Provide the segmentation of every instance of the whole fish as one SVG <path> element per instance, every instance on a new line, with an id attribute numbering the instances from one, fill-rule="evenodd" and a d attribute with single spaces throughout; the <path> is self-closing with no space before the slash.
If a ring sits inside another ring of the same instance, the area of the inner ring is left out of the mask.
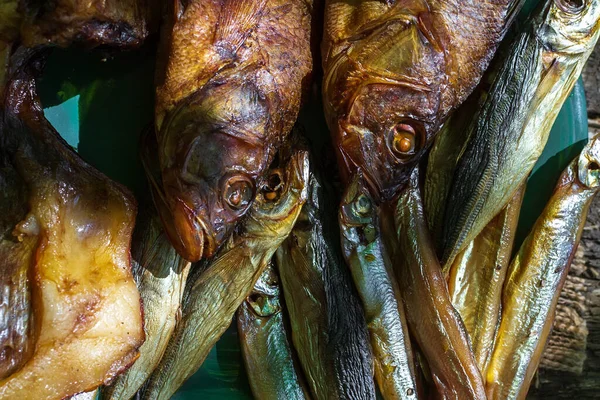
<path id="1" fill-rule="evenodd" d="M 542 151 L 553 123 L 563 103 L 576 81 L 600 34 L 600 1 L 545 0 L 533 15 L 529 24 L 508 46 L 504 56 L 498 58 L 490 73 L 494 80 L 476 117 L 469 125 L 466 136 L 471 138 L 455 170 L 451 191 L 447 200 L 442 239 L 442 263 L 446 271 L 455 256 L 467 246 L 481 231 L 506 205 L 529 174 Z M 474 110 L 465 109 L 471 116 Z"/>
<path id="2" fill-rule="evenodd" d="M 362 170 L 377 200 L 388 200 L 395 196 L 406 183 L 412 169 L 426 151 L 445 120 L 453 109 L 463 102 L 479 81 L 522 1 L 518 0 L 497 0 L 491 1 L 469 0 L 398 0 L 382 1 L 326 0 L 323 54 L 324 77 L 323 88 L 325 112 L 337 151 L 339 164 L 346 181 L 358 167 Z"/>
<path id="3" fill-rule="evenodd" d="M 85 391 L 91 390 L 112 379 L 135 361 L 144 338 L 143 323 L 140 297 L 131 273 L 129 250 L 136 212 L 135 200 L 125 188 L 113 182 L 81 160 L 66 144 L 45 118 L 36 91 L 35 81 L 41 62 L 37 54 L 20 49 L 11 58 L 10 78 L 0 108 L 0 182 L 7 190 L 0 195 L 1 221 L 3 229 L 1 251 L 2 269 L 19 278 L 15 283 L 21 291 L 29 291 L 30 295 L 20 292 L 16 298 L 6 287 L 7 281 L 2 279 L 3 291 L 9 295 L 8 321 L 9 334 L 28 332 L 27 324 L 33 323 L 33 333 L 24 339 L 32 349 L 14 347 L 19 369 L 0 380 L 0 399 L 60 399 Z M 27 263 L 28 287 L 23 285 L 20 276 Z M 10 346 L 2 348 L 5 355 L 11 351 Z M 20 309 L 15 312 L 13 303 L 18 301 Z M 24 317 L 27 312 L 33 319 Z"/>
<path id="4" fill-rule="evenodd" d="M 19 29 L 22 44 L 28 47 L 34 47 L 40 45 L 53 45 L 66 47 L 75 42 L 88 46 L 109 45 L 113 47 L 130 47 L 139 46 L 150 33 L 157 31 L 162 9 L 158 0 L 66 0 L 44 1 L 15 1 L 9 0 L 8 4 L 17 3 L 20 16 L 13 15 L 16 24 L 21 19 Z M 2 16 L 2 5 L 0 5 L 0 16 Z"/>
<path id="5" fill-rule="evenodd" d="M 448 288 L 453 305 L 460 315 L 470 339 L 471 346 L 479 369 L 484 376 L 493 346 L 500 315 L 502 288 L 510 261 L 518 222 L 520 209 L 525 189 L 523 185 L 517 192 L 514 197 L 500 214 L 492 220 L 476 238 L 455 259 L 449 271 Z"/>
<path id="6" fill-rule="evenodd" d="M 251 293 L 241 305 L 237 313 L 237 324 L 247 373 L 252 392 L 255 398 L 263 400 L 277 400 L 281 399 L 302 400 L 310 398 L 302 374 L 301 368 L 297 361 L 290 340 L 289 324 L 284 315 L 284 307 L 280 284 L 275 267 L 271 262 L 256 283 Z"/>
<path id="7" fill-rule="evenodd" d="M 364 308 L 374 356 L 375 377 L 384 399 L 418 399 L 413 356 L 405 314 L 398 287 L 393 271 L 390 258 L 384 247 L 379 221 L 378 211 L 360 171 L 355 176 L 347 189 L 341 204 L 339 215 L 342 249 L 346 262 L 350 269 Z"/>
<path id="8" fill-rule="evenodd" d="M 259 191 L 243 227 L 243 231 L 234 236 L 228 248 L 224 248 L 194 282 L 190 276 L 190 282 L 184 294 L 181 319 L 178 323 L 159 365 L 153 373 L 141 397 L 147 399 L 169 399 L 175 392 L 202 364 L 210 350 L 230 324 L 236 310 L 249 294 L 276 250 L 289 233 L 307 197 L 308 163 L 308 153 L 302 149 L 293 153 L 281 169 L 273 169 L 266 185 Z"/>
<path id="9" fill-rule="evenodd" d="M 298 355 L 312 394 L 315 399 L 375 399 L 375 386 L 373 380 L 373 365 L 368 332 L 360 301 L 353 288 L 352 279 L 344 263 L 339 246 L 338 229 L 335 216 L 335 205 L 329 201 L 330 192 L 322 184 L 321 178 L 312 170 L 309 182 L 309 196 L 290 235 L 277 251 L 276 255 L 284 296 L 292 327 L 292 340 Z"/>
<path id="10" fill-rule="evenodd" d="M 485 399 L 485 391 L 481 374 L 471 350 L 468 336 L 460 316 L 451 303 L 445 278 L 435 252 L 432 239 L 429 234 L 425 218 L 419 185 L 419 169 L 415 168 L 408 185 L 398 198 L 394 216 L 397 232 L 397 248 L 393 255 L 394 265 L 406 311 L 409 328 L 429 364 L 432 377 L 440 397 L 446 399 Z"/>
<path id="11" fill-rule="evenodd" d="M 150 376 L 162 357 L 175 327 L 179 314 L 184 288 L 191 264 L 185 260 L 174 250 L 164 232 L 151 200 L 146 198 L 141 209 L 135 229 L 132 244 L 132 256 L 133 274 L 143 302 L 144 310 L 144 324 L 146 340 L 139 350 L 140 356 L 133 366 L 125 373 L 117 377 L 113 383 L 102 390 L 102 399 L 131 399 Z"/>
<path id="12" fill-rule="evenodd" d="M 166 231 L 178 252 L 190 261 L 212 256 L 229 235 L 237 222 L 249 209 L 256 192 L 260 189 L 268 167 L 277 150 L 292 128 L 298 114 L 302 92 L 312 70 L 310 39 L 312 0 L 189 0 L 174 2 L 172 22 L 163 29 L 156 97 L 156 128 L 161 174 L 158 191 L 165 206 L 159 207 Z"/>
<path id="13" fill-rule="evenodd" d="M 591 202 L 600 189 L 600 138 L 596 137 L 586 145 L 579 157 L 575 159 L 563 173 L 551 198 L 510 265 L 502 295 L 502 316 L 489 366 L 486 375 L 486 388 L 488 399 L 524 399 L 542 355 L 543 350 L 553 325 L 555 311 L 558 299 L 579 242 Z"/>

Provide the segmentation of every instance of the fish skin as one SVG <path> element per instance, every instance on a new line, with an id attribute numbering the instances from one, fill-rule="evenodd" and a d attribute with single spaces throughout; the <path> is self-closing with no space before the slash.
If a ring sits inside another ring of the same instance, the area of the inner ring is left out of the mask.
<path id="1" fill-rule="evenodd" d="M 502 315 L 494 349 L 486 376 L 486 388 L 488 399 L 524 399 L 539 362 L 553 324 L 557 302 L 579 242 L 590 204 L 600 188 L 600 140 L 597 136 L 589 142 L 579 155 L 562 174 L 552 196 L 510 265 L 502 293 Z"/>
<path id="2" fill-rule="evenodd" d="M 166 348 L 180 313 L 180 308 L 184 290 L 191 264 L 185 260 L 174 250 L 164 232 L 159 218 L 150 199 L 146 198 L 141 208 L 133 235 L 132 248 L 132 271 L 143 302 L 144 310 L 144 325 L 146 340 L 139 350 L 140 356 L 128 371 L 118 376 L 110 385 L 102 389 L 102 399 L 119 399 L 128 400 L 134 397 L 159 363 Z"/>
<path id="3" fill-rule="evenodd" d="M 494 344 L 495 336 L 500 317 L 502 288 L 511 258 L 521 205 L 526 185 L 522 185 L 508 205 L 493 219 L 466 249 L 457 256 L 449 272 L 448 283 L 448 288 L 453 305 L 460 315 L 470 339 L 471 346 L 479 369 L 484 377 Z"/>
<path id="4" fill-rule="evenodd" d="M 596 1 L 586 2 L 578 15 L 567 12 L 563 0 L 543 2 L 533 16 L 529 25 L 508 44 L 503 57 L 499 57 L 489 72 L 492 82 L 488 93 L 483 93 L 484 99 L 478 113 L 467 129 L 470 139 L 455 169 L 452 187 L 446 204 L 441 251 L 441 260 L 446 272 L 455 256 L 478 235 L 486 224 L 497 215 L 513 196 L 520 183 L 524 182 L 542 152 L 552 125 L 563 103 L 576 81 L 600 34 L 600 4 Z M 463 111 L 473 114 L 473 109 Z"/>
<path id="5" fill-rule="evenodd" d="M 273 169 L 270 173 L 278 175 L 283 185 L 275 192 L 281 194 L 273 201 L 264 196 L 273 189 L 266 187 L 259 192 L 247 216 L 241 232 L 233 236 L 230 243 L 219 252 L 214 260 L 206 261 L 207 265 L 206 269 L 196 274 L 197 280 L 190 276 L 183 298 L 182 315 L 176 326 L 169 343 L 161 360 L 141 394 L 142 399 L 168 399 L 202 364 L 211 349 L 230 324 L 236 310 L 248 295 L 282 241 L 287 237 L 307 197 L 308 163 L 308 153 L 304 150 L 298 150 L 282 159 L 285 163 L 281 170 Z"/>
<path id="6" fill-rule="evenodd" d="M 395 270 L 405 307 L 409 329 L 428 362 L 439 397 L 445 399 L 485 399 L 485 391 L 482 377 L 470 347 L 469 338 L 460 316 L 451 303 L 445 278 L 434 250 L 433 241 L 429 234 L 423 208 L 419 184 L 419 170 L 415 169 L 407 186 L 398 198 L 394 215 L 396 226 L 397 247 L 393 256 Z"/>
<path id="7" fill-rule="evenodd" d="M 286 305 L 292 328 L 292 340 L 314 399 L 375 399 L 375 385 L 373 379 L 373 365 L 368 332 L 360 302 L 353 286 L 352 279 L 344 263 L 339 246 L 338 229 L 334 212 L 335 206 L 329 202 L 330 191 L 324 186 L 318 171 L 312 170 L 310 175 L 308 199 L 290 235 L 275 253 Z"/>
<path id="8" fill-rule="evenodd" d="M 161 177 L 160 184 L 166 207 L 160 207 L 162 220 L 173 245 L 184 258 L 193 261 L 212 256 L 229 235 L 237 222 L 246 214 L 276 152 L 290 132 L 299 112 L 301 98 L 309 80 L 312 69 L 311 40 L 312 0 L 190 0 L 177 2 L 170 21 L 163 29 L 158 65 L 155 115 Z"/>
<path id="9" fill-rule="evenodd" d="M 339 218 L 343 255 L 349 267 L 362 302 L 373 348 L 375 378 L 384 399 L 419 399 L 413 356 L 404 309 L 389 255 L 385 249 L 379 225 L 378 209 L 369 193 L 366 183 L 360 172 L 355 175 L 347 189 L 340 207 Z"/>
<path id="10" fill-rule="evenodd" d="M 12 208 L 16 213 L 2 217 L 2 228 L 14 223 L 12 232 L 3 231 L 2 241 L 11 241 L 17 251 L 29 258 L 28 276 L 31 301 L 27 306 L 33 317 L 33 350 L 20 363 L 19 369 L 0 381 L 0 399 L 62 399 L 81 392 L 92 390 L 112 379 L 134 362 L 138 355 L 137 350 L 144 341 L 143 323 L 140 297 L 131 273 L 129 248 L 135 219 L 136 205 L 134 198 L 124 187 L 113 182 L 80 159 L 66 144 L 45 118 L 36 93 L 35 79 L 43 62 L 38 53 L 19 49 L 12 57 L 9 79 L 0 109 L 0 155 L 2 180 L 21 191 L 18 196 L 3 191 L 1 209 Z M 24 249 L 32 240 L 34 244 L 30 249 Z M 2 261 L 10 260 L 4 252 Z"/>
<path id="11" fill-rule="evenodd" d="M 130 48 L 139 46 L 152 33 L 157 32 L 162 10 L 160 0 L 67 0 L 45 1 L 16 1 L 19 7 L 14 10 L 20 15 L 14 15 L 21 41 L 24 46 L 33 47 L 44 45 L 67 47 L 73 44 L 82 44 L 88 47 L 93 47 L 104 45 L 121 48 Z M 13 28 L 12 38 L 16 40 Z M 0 28 L 0 39 L 2 36 L 2 28 Z"/>
<path id="12" fill-rule="evenodd" d="M 310 399 L 308 390 L 290 340 L 289 322 L 287 321 L 278 275 L 272 260 L 255 285 L 253 290 L 238 309 L 237 316 L 237 323 L 241 346 L 250 385 L 255 398 L 263 400 L 277 400 L 281 399 L 298 400 Z"/>
<path id="13" fill-rule="evenodd" d="M 521 4 L 521 0 L 464 1 L 454 0 L 401 0 L 379 1 L 328 0 L 326 4 L 324 41 L 322 49 L 324 74 L 323 93 L 325 112 L 337 154 L 339 166 L 346 181 L 356 169 L 361 169 L 378 201 L 390 201 L 402 188 L 409 178 L 411 171 L 428 149 L 443 123 L 454 108 L 461 104 L 476 86 Z"/>

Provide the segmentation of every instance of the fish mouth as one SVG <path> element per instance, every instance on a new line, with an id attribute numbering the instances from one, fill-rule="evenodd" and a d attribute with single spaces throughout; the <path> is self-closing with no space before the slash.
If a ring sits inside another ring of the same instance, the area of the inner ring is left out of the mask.
<path id="1" fill-rule="evenodd" d="M 210 234 L 211 230 L 207 226 L 204 220 L 200 217 L 181 200 L 178 200 L 173 210 L 173 223 L 177 241 L 180 246 L 179 253 L 187 260 L 191 262 L 195 262 L 205 257 L 211 257 L 216 252 L 217 244 L 214 235 Z"/>

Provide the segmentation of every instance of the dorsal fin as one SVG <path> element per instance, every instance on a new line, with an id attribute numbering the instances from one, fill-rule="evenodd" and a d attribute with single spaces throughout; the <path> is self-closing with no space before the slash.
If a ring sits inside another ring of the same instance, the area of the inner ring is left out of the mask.
<path id="1" fill-rule="evenodd" d="M 215 34 L 215 44 L 216 44 L 234 53 L 244 42 L 257 25 L 265 8 L 266 0 L 225 0 L 220 13 L 219 21 L 219 25 Z"/>

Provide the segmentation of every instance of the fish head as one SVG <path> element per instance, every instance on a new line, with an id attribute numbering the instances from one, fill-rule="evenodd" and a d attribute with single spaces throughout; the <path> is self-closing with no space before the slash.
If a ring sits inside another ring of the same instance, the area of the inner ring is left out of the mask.
<path id="1" fill-rule="evenodd" d="M 360 90 L 353 102 L 347 115 L 337 121 L 338 134 L 336 143 L 340 161 L 347 171 L 361 170 L 364 175 L 364 179 L 370 188 L 376 202 L 384 202 L 390 200 L 404 187 L 414 166 L 418 163 L 437 133 L 439 122 L 436 115 L 436 106 L 429 103 L 429 97 L 420 90 L 400 87 L 396 85 L 369 85 Z"/>
<path id="2" fill-rule="evenodd" d="M 245 301 L 246 301 L 247 305 L 258 318 L 268 318 L 280 312 L 281 311 L 279 279 L 272 261 L 271 262 L 258 279 L 252 291 Z"/>
<path id="3" fill-rule="evenodd" d="M 366 246 L 370 243 L 376 240 L 377 208 L 370 193 L 366 182 L 363 177 L 361 172 L 357 171 L 354 175 L 350 183 L 347 187 L 341 203 L 340 210 L 339 221 L 345 249 L 347 243 L 351 243 L 355 246 Z"/>
<path id="4" fill-rule="evenodd" d="M 269 170 L 265 182 L 257 193 L 252 207 L 245 221 L 245 235 L 257 238 L 269 238 L 283 241 L 288 235 L 297 219 L 300 212 L 308 196 L 309 164 L 309 156 L 307 151 L 298 149 L 294 151 L 289 157 L 282 157 L 281 166 Z"/>
<path id="5" fill-rule="evenodd" d="M 544 18 L 538 36 L 551 52 L 572 55 L 578 55 L 588 53 L 592 51 L 598 39 L 600 32 L 600 2 L 593 0 L 551 0 L 545 6 L 547 9 L 546 13 L 540 13 L 540 18 Z"/>
<path id="6" fill-rule="evenodd" d="M 377 202 L 385 202 L 394 197 L 406 183 L 411 171 L 425 153 L 432 142 L 449 108 L 450 101 L 444 88 L 446 76 L 444 57 L 441 45 L 433 39 L 428 29 L 416 20 L 406 21 L 398 16 L 392 19 L 381 18 L 368 33 L 353 42 L 349 48 L 332 59 L 326 71 L 323 86 L 326 112 L 338 154 L 338 160 L 343 173 L 348 177 L 360 168 Z"/>
<path id="7" fill-rule="evenodd" d="M 597 136 L 590 141 L 582 151 L 578 160 L 578 166 L 577 168 L 579 181 L 588 188 L 593 189 L 597 189 L 600 185 L 600 136 Z"/>
<path id="8" fill-rule="evenodd" d="M 250 80 L 232 80 L 225 83 L 209 85 L 190 97 L 169 114 L 162 127 L 158 145 L 160 170 L 167 212 L 162 215 L 171 240 L 182 256 L 191 261 L 212 256 L 229 235 L 239 219 L 247 213 L 257 192 L 257 187 L 268 165 L 269 153 L 263 139 L 269 127 L 270 121 L 267 101 L 263 97 L 259 88 Z"/>

